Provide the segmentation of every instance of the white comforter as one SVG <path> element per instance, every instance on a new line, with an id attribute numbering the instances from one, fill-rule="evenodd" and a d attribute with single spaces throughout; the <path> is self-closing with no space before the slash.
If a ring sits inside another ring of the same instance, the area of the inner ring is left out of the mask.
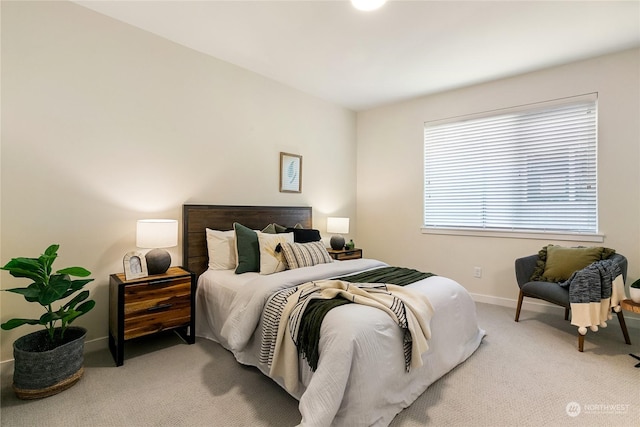
<path id="1" fill-rule="evenodd" d="M 350 304 L 335 308 L 328 313 L 321 327 L 320 356 L 317 371 L 311 372 L 304 360 L 300 361 L 300 376 L 297 389 L 289 392 L 300 401 L 301 426 L 387 426 L 396 414 L 409 405 L 431 384 L 471 355 L 479 345 L 485 332 L 477 326 L 475 305 L 466 290 L 451 279 L 434 276 L 407 286 L 427 295 L 434 309 L 431 325 L 432 334 L 428 351 L 423 354 L 423 366 L 405 373 L 401 330 L 385 312 L 364 305 Z M 272 291 L 310 281 L 340 276 L 388 265 L 379 261 L 368 259 L 359 259 L 290 270 L 266 276 L 255 273 L 236 275 L 231 271 L 207 271 L 198 279 L 196 330 L 198 336 L 217 341 L 232 352 L 240 363 L 256 366 L 268 376 L 269 367 L 258 360 L 260 344 L 262 309 Z M 283 386 L 282 378 L 273 378 L 277 383 Z"/>

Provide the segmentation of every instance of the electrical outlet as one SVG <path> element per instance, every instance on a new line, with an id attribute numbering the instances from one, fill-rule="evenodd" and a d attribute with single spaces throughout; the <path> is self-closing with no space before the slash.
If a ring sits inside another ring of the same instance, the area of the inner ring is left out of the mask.
<path id="1" fill-rule="evenodd" d="M 482 276 L 482 268 L 480 267 L 474 267 L 473 276 L 476 278 L 481 278 Z"/>

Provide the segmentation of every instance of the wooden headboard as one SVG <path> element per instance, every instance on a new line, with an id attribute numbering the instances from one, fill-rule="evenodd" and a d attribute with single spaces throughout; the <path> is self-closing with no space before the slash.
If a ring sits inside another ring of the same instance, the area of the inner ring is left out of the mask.
<path id="1" fill-rule="evenodd" d="M 208 257 L 205 228 L 225 231 L 233 229 L 233 223 L 237 222 L 247 227 L 257 230 L 261 230 L 269 224 L 274 223 L 288 227 L 292 227 L 297 224 L 301 224 L 305 228 L 312 228 L 312 207 L 241 206 L 198 205 L 184 204 L 183 209 L 183 266 L 198 276 L 208 269 Z"/>

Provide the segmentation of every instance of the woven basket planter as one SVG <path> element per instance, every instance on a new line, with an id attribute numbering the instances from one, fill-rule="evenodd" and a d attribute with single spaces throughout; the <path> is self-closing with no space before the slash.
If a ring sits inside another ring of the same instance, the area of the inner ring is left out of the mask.
<path id="1" fill-rule="evenodd" d="M 84 351 L 84 341 L 87 330 L 80 327 L 69 327 L 65 333 L 66 343 L 48 351 L 39 351 L 43 342 L 47 340 L 47 330 L 33 332 L 18 339 L 14 343 L 14 363 L 13 390 L 20 399 L 38 399 L 56 394 L 74 385 L 81 377 L 83 373 Z"/>

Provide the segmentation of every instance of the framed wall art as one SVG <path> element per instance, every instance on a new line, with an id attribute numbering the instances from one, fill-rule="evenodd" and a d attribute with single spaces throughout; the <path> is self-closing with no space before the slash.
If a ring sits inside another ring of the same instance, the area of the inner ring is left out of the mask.
<path id="1" fill-rule="evenodd" d="M 280 152 L 280 192 L 297 193 L 301 193 L 302 176 L 302 156 L 283 152 Z"/>
<path id="2" fill-rule="evenodd" d="M 148 276 L 148 271 L 145 256 L 141 252 L 133 251 L 126 254 L 123 260 L 123 264 L 125 276 L 125 280 L 130 280 L 139 278 L 143 278 Z"/>

